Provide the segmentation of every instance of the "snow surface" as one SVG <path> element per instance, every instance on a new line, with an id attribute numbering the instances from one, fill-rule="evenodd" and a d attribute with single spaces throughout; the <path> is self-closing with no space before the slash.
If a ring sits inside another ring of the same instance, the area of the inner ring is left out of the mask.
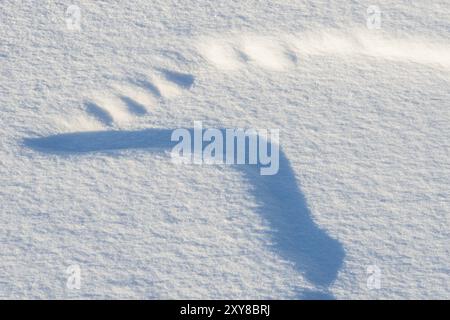
<path id="1" fill-rule="evenodd" d="M 417 1 L 248 0 L 244 1 L 141 1 L 61 1 L 1 0 L 0 5 L 0 298 L 146 298 L 224 298 L 349 299 L 450 298 L 450 5 L 447 0 Z M 166 141 L 172 129 L 191 126 L 201 120 L 206 128 L 280 128 L 280 174 L 264 178 L 250 168 L 222 165 L 185 165 L 172 163 Z M 81 8 L 81 31 L 67 29 L 65 10 L 74 3 Z M 382 9 L 382 24 L 379 30 L 366 27 L 367 7 L 376 4 Z M 68 289 L 66 270 L 70 265 L 81 266 L 81 289 Z M 369 265 L 379 267 L 381 287 L 373 291 L 367 285 Z"/>

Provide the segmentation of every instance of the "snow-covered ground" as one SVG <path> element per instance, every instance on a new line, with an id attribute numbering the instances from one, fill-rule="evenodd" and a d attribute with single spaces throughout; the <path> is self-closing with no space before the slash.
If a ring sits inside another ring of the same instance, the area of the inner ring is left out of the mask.
<path id="1" fill-rule="evenodd" d="M 450 298 L 450 3 L 446 0 L 419 1 L 255 0 L 203 1 L 199 0 L 67 1 L 1 0 L 0 11 L 0 298 L 284 298 L 288 299 L 327 298 L 347 299 Z M 280 174 L 266 177 L 231 165 L 194 165 L 174 163 L 162 145 L 167 133 L 176 128 L 192 128 L 194 121 L 202 121 L 206 128 L 280 128 Z M 67 284 L 74 266 L 81 276 L 79 289 Z M 65 12 L 71 4 L 80 8 L 80 30 L 76 29 L 76 11 Z M 375 5 L 381 9 L 381 21 L 372 13 Z"/>

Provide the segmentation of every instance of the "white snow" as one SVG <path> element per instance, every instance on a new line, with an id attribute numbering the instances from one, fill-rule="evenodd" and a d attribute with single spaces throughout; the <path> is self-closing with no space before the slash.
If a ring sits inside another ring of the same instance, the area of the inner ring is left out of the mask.
<path id="1" fill-rule="evenodd" d="M 366 17 L 371 1 L 348 2 L 329 0 L 312 1 L 262 0 L 207 2 L 198 0 L 112 1 L 25 1 L 2 0 L 0 8 L 0 298 L 123 298 L 142 299 L 165 298 L 223 298 L 450 299 L 450 6 L 447 0 L 422 1 L 386 0 L 378 3 L 382 13 L 380 30 L 367 28 Z M 231 128 L 280 129 L 281 160 L 280 175 L 264 178 L 249 169 L 224 165 L 190 165 L 173 163 L 164 137 L 175 128 L 192 128 L 194 121 L 202 121 L 205 128 Z M 65 10 L 74 4 L 80 7 L 81 29 L 67 29 Z M 68 289 L 66 269 L 77 264 L 82 272 L 80 289 Z M 371 265 L 380 269 L 380 289 L 370 289 L 367 270 Z"/>
<path id="2" fill-rule="evenodd" d="M 258 66 L 272 70 L 282 71 L 282 70 L 292 66 L 290 63 L 289 58 L 284 54 L 283 49 L 274 39 L 266 38 L 258 38 L 250 37 L 243 39 L 242 45 L 243 49 L 243 53 L 248 57 L 250 61 L 255 63 Z"/>
<path id="3" fill-rule="evenodd" d="M 224 70 L 235 70 L 241 67 L 240 58 L 237 51 L 233 48 L 231 44 L 227 42 L 222 40 L 208 39 L 203 39 L 199 41 L 199 51 L 207 60 L 218 68 Z"/>
<path id="4" fill-rule="evenodd" d="M 87 112 L 98 118 L 102 121 L 108 124 L 115 122 L 119 124 L 123 124 L 132 121 L 131 115 L 127 112 L 127 108 L 123 102 L 117 97 L 111 94 L 96 93 L 92 93 L 93 98 L 91 98 L 92 101 L 87 101 Z"/>

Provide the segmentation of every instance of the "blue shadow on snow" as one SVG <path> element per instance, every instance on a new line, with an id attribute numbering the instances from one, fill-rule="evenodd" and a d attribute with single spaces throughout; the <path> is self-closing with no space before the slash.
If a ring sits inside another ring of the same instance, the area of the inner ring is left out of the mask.
<path id="1" fill-rule="evenodd" d="M 279 172 L 271 176 L 260 176 L 260 165 L 234 165 L 235 168 L 242 171 L 249 182 L 256 197 L 262 203 L 258 210 L 268 222 L 273 230 L 274 249 L 296 267 L 310 282 L 324 290 L 336 279 L 337 273 L 342 265 L 345 253 L 341 244 L 336 240 L 332 238 L 315 223 L 300 188 L 297 183 L 294 172 L 288 160 L 280 147 Z M 139 131 L 111 131 L 85 132 L 62 134 L 39 138 L 28 138 L 24 140 L 26 146 L 39 151 L 49 153 L 84 153 L 126 149 L 146 149 L 150 152 L 169 152 L 176 143 L 171 141 L 172 129 L 147 129 Z M 325 293 L 317 292 L 310 295 L 303 291 L 302 298 L 318 299 L 332 297 Z"/>

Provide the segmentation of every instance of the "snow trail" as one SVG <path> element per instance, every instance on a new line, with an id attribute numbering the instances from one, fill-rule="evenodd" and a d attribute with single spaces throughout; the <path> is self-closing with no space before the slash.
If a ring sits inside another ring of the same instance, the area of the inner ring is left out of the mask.
<path id="1" fill-rule="evenodd" d="M 337 30 L 321 30 L 323 31 L 306 32 L 299 34 L 282 34 L 277 36 L 237 35 L 224 36 L 226 40 L 219 40 L 204 38 L 199 40 L 197 47 L 198 51 L 206 60 L 220 69 L 232 71 L 240 69 L 246 63 L 252 63 L 259 67 L 274 71 L 281 71 L 294 68 L 297 60 L 301 62 L 301 56 L 318 56 L 322 55 L 342 57 L 365 57 L 408 63 L 415 63 L 433 66 L 440 66 L 450 70 L 450 45 L 440 40 L 430 40 L 412 37 L 406 38 L 397 38 L 386 34 L 376 33 L 356 29 L 352 32 L 345 32 Z"/>

